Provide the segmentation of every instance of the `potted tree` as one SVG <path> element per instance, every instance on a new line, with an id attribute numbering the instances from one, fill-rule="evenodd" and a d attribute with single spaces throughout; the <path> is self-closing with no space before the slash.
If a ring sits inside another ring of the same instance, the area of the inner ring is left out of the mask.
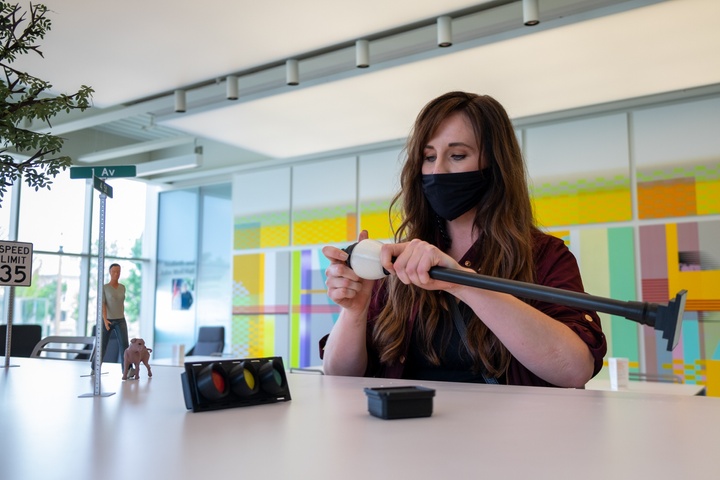
<path id="1" fill-rule="evenodd" d="M 44 4 L 30 4 L 26 10 L 18 4 L 0 2 L 0 65 L 3 74 L 0 84 L 0 208 L 8 187 L 21 179 L 36 190 L 50 187 L 53 178 L 71 164 L 71 158 L 60 154 L 65 139 L 46 133 L 39 133 L 28 128 L 35 120 L 51 127 L 50 120 L 59 113 L 79 109 L 83 111 L 91 106 L 92 88 L 84 85 L 74 94 L 49 95 L 52 84 L 12 67 L 13 62 L 21 55 L 33 53 L 43 56 L 38 43 L 52 27 L 47 8 Z"/>

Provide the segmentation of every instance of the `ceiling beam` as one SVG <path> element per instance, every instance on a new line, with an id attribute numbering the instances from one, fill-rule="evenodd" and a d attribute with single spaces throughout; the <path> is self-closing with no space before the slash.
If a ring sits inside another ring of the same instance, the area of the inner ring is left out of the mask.
<path id="1" fill-rule="evenodd" d="M 184 145 L 195 142 L 196 138 L 192 136 L 182 136 L 150 141 L 128 145 L 79 156 L 77 160 L 83 163 L 92 163 L 153 151 Z"/>
<path id="2" fill-rule="evenodd" d="M 492 22 L 495 28 L 485 25 L 478 29 L 475 19 L 484 15 L 504 17 L 506 11 L 512 10 L 514 16 L 520 17 L 521 12 L 518 0 L 486 0 L 475 7 L 448 13 L 455 21 L 454 34 L 459 40 L 453 47 L 453 52 L 576 22 L 658 3 L 665 0 L 609 0 L 581 1 L 576 4 L 559 0 L 548 0 L 541 8 L 541 13 L 545 17 L 540 25 L 530 28 L 522 27 L 522 22 L 513 22 L 518 25 L 508 30 L 496 31 L 508 20 L 500 18 Z M 137 115 L 154 114 L 160 122 L 180 114 L 173 112 L 173 92 L 163 92 L 150 98 L 140 99 L 134 103 L 107 109 L 93 109 L 80 116 L 70 114 L 64 122 L 60 116 L 56 118 L 53 126 L 40 128 L 36 132 L 60 135 L 126 119 Z M 279 76 L 277 82 L 269 81 L 268 76 L 275 70 L 285 72 L 279 66 L 284 60 L 240 72 L 229 73 L 240 78 L 241 88 L 239 101 L 246 102 L 287 92 L 289 88 L 306 88 L 363 74 L 359 69 L 334 66 L 319 68 L 314 72 L 304 72 L 301 84 L 297 87 L 287 87 L 282 81 L 283 75 Z M 184 87 L 188 95 L 188 115 L 227 106 L 226 89 L 220 78 L 215 78 L 201 83 Z M 418 51 L 416 46 L 408 50 L 408 46 L 400 48 L 394 47 L 384 55 L 374 55 L 383 58 L 373 65 L 373 71 L 431 58 L 445 54 L 444 49 L 434 48 Z M 390 43 L 412 31 L 420 32 L 426 30 L 434 39 L 434 18 L 367 36 L 369 40 Z M 354 51 L 352 41 L 296 56 L 300 60 L 312 63 L 315 59 L 345 49 Z"/>

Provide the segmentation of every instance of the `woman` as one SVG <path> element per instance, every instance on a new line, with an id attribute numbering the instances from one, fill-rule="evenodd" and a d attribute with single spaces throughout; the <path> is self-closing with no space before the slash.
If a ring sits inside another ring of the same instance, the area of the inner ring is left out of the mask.
<path id="1" fill-rule="evenodd" d="M 541 233 L 534 225 L 522 156 L 511 123 L 503 107 L 491 97 L 453 91 L 428 103 L 418 116 L 407 144 L 407 159 L 401 174 L 401 188 L 391 205 L 401 204 L 402 222 L 395 233 L 395 243 L 382 246 L 381 263 L 392 275 L 377 281 L 360 279 L 345 263 L 348 254 L 332 246 L 323 247 L 323 254 L 331 260 L 326 282 L 329 297 L 343 308 L 321 353 L 326 374 L 379 376 L 421 379 L 548 386 L 581 387 L 600 370 L 607 346 L 597 313 L 539 302 L 524 301 L 506 294 L 432 280 L 427 273 L 433 265 L 578 291 L 584 291 L 576 261 L 560 239 Z M 364 230 L 358 240 L 368 237 Z"/>

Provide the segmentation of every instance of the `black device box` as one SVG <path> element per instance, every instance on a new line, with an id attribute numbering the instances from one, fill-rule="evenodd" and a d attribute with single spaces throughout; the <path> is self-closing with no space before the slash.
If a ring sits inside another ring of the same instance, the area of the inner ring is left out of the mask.
<path id="1" fill-rule="evenodd" d="M 393 387 L 364 388 L 364 390 L 368 398 L 368 410 L 371 415 L 385 419 L 393 419 L 423 417 L 427 417 L 432 415 L 433 403 L 433 398 L 436 390 L 418 386 L 400 386 Z"/>

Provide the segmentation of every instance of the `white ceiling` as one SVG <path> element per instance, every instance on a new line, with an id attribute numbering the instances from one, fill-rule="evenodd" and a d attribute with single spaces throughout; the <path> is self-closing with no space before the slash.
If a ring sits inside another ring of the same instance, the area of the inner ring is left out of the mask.
<path id="1" fill-rule="evenodd" d="M 201 2 L 170 0 L 126 0 L 122 2 L 75 0 L 42 0 L 51 10 L 52 30 L 41 44 L 44 58 L 26 55 L 15 65 L 52 83 L 57 92 L 71 93 L 85 83 L 95 89 L 93 110 L 53 122 L 54 133 L 70 134 L 73 149 L 83 154 L 151 139 L 149 123 L 159 124 L 157 136 L 190 135 L 206 146 L 204 165 L 192 175 L 238 165 L 312 155 L 405 138 L 414 118 L 424 103 L 442 92 L 458 89 L 490 94 L 502 102 L 514 119 L 633 98 L 720 84 L 720 0 L 540 0 L 541 24 L 535 27 L 522 27 L 521 2 L 464 0 L 262 0 L 205 0 Z M 433 18 L 446 14 L 453 16 L 454 46 L 446 48 L 408 48 L 407 41 L 426 42 L 434 33 Z M 370 37 L 371 68 L 354 69 L 354 40 Z M 300 86 L 284 85 L 284 60 L 300 57 Z M 233 102 L 224 99 L 224 77 L 229 74 L 240 74 L 241 99 Z M 180 87 L 188 90 L 188 112 L 174 114 L 172 92 Z M 468 11 L 478 6 L 493 8 L 479 14 Z M 419 27 L 412 32 L 400 34 L 408 26 Z M 118 164 L 117 158 L 104 163 Z"/>

